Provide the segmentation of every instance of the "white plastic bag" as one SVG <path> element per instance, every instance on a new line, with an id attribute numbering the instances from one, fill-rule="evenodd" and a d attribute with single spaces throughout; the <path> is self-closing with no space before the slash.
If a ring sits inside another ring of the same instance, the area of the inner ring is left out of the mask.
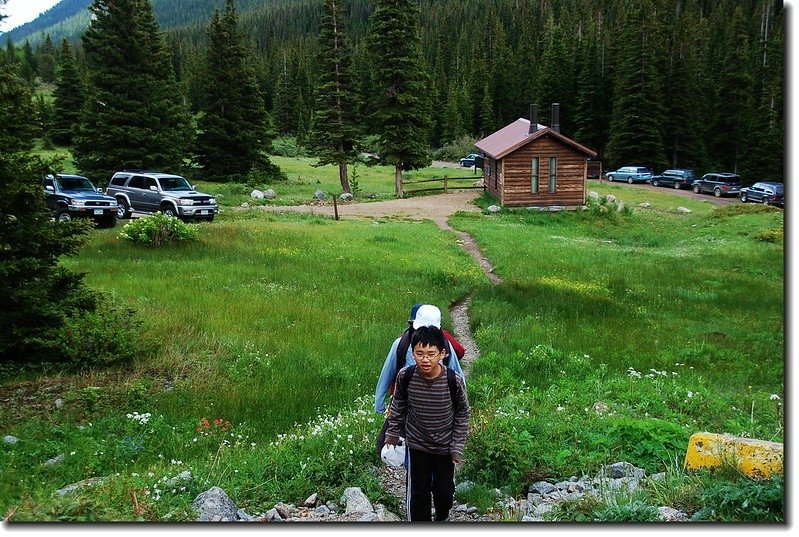
<path id="1" fill-rule="evenodd" d="M 383 462 L 392 467 L 402 467 L 405 462 L 406 448 L 401 439 L 397 445 L 385 444 L 381 451 L 381 458 Z"/>

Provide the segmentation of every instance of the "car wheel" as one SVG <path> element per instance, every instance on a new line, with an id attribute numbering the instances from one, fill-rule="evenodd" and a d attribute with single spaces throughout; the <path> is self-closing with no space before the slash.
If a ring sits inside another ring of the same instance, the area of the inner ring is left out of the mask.
<path id="1" fill-rule="evenodd" d="M 765 197 L 764 197 L 762 201 L 763 205 L 765 205 L 767 206 L 771 204 L 769 198 Z"/>
<path id="2" fill-rule="evenodd" d="M 693 192 L 698 194 L 699 192 L 700 194 L 700 187 L 698 185 L 694 185 L 693 188 Z"/>
<path id="3" fill-rule="evenodd" d="M 117 219 L 125 219 L 130 218 L 131 214 L 131 210 L 129 204 L 123 199 L 117 200 Z"/>
<path id="4" fill-rule="evenodd" d="M 179 215 L 176 208 L 174 206 L 170 205 L 166 205 L 162 207 L 162 213 L 166 216 L 172 217 L 179 218 Z"/>
<path id="5" fill-rule="evenodd" d="M 748 197 L 747 197 L 746 193 L 741 193 L 740 198 L 742 203 L 746 203 L 748 201 Z"/>
<path id="6" fill-rule="evenodd" d="M 608 174 L 607 179 L 609 182 L 613 182 L 613 176 Z"/>
<path id="7" fill-rule="evenodd" d="M 72 216 L 69 213 L 67 209 L 62 209 L 57 212 L 55 217 L 56 221 L 61 222 L 68 222 L 72 220 Z"/>
<path id="8" fill-rule="evenodd" d="M 675 181 L 673 185 L 673 188 L 679 190 L 680 188 L 680 183 L 676 181 Z"/>
<path id="9" fill-rule="evenodd" d="M 655 180 L 653 180 L 652 183 L 652 185 L 656 187 L 660 185 L 659 181 Z"/>
<path id="10" fill-rule="evenodd" d="M 721 197 L 722 193 L 720 188 L 716 187 L 714 190 L 714 196 L 718 198 L 719 197 Z"/>
<path id="11" fill-rule="evenodd" d="M 634 181 L 632 177 L 628 177 L 627 181 L 629 184 L 633 184 Z"/>

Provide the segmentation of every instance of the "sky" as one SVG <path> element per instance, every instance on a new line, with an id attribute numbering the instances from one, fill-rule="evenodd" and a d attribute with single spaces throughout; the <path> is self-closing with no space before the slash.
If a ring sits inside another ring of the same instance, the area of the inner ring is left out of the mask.
<path id="1" fill-rule="evenodd" d="M 0 6 L 0 13 L 7 16 L 0 24 L 0 31 L 8 31 L 20 25 L 35 19 L 41 13 L 58 3 L 61 0 L 7 0 L 5 6 Z"/>

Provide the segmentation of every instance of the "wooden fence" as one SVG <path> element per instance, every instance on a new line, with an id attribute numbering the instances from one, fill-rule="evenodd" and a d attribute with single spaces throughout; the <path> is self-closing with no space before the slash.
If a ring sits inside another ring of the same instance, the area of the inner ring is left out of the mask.
<path id="1" fill-rule="evenodd" d="M 442 178 L 427 179 L 410 181 L 402 180 L 403 194 L 408 194 L 420 192 L 437 191 L 442 191 L 446 193 L 451 189 L 455 189 L 459 190 L 466 189 L 481 189 L 485 190 L 485 185 L 480 176 L 481 184 L 475 185 L 476 177 L 465 177 L 451 178 L 445 176 Z M 405 189 L 405 185 L 427 184 L 430 183 L 440 183 L 440 186 L 435 186 L 419 188 L 408 190 Z"/>

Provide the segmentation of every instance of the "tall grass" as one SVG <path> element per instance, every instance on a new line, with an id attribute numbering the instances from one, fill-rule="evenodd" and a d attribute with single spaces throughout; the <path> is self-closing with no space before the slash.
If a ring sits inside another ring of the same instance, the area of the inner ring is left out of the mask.
<path id="1" fill-rule="evenodd" d="M 693 214 L 679 214 L 670 209 L 673 204 L 689 205 L 687 200 L 670 195 L 667 204 L 646 191 L 597 186 L 602 194 L 614 191 L 629 204 L 651 199 L 655 208 L 627 214 L 591 210 L 555 213 L 520 210 L 491 215 L 460 214 L 453 224 L 473 235 L 504 281 L 496 287 L 478 289 L 469 312 L 478 345 L 486 354 L 473 368 L 470 392 L 479 410 L 473 440 L 474 463 L 466 473 L 500 484 L 520 484 L 535 476 L 561 476 L 590 471 L 609 460 L 628 460 L 655 472 L 673 454 L 683 452 L 690 432 L 706 430 L 783 441 L 782 403 L 784 388 L 783 245 L 759 239 L 763 230 L 784 227 L 782 210 L 738 205 L 721 208 L 693 201 Z M 494 448 L 498 434 L 505 434 L 501 450 Z"/>

